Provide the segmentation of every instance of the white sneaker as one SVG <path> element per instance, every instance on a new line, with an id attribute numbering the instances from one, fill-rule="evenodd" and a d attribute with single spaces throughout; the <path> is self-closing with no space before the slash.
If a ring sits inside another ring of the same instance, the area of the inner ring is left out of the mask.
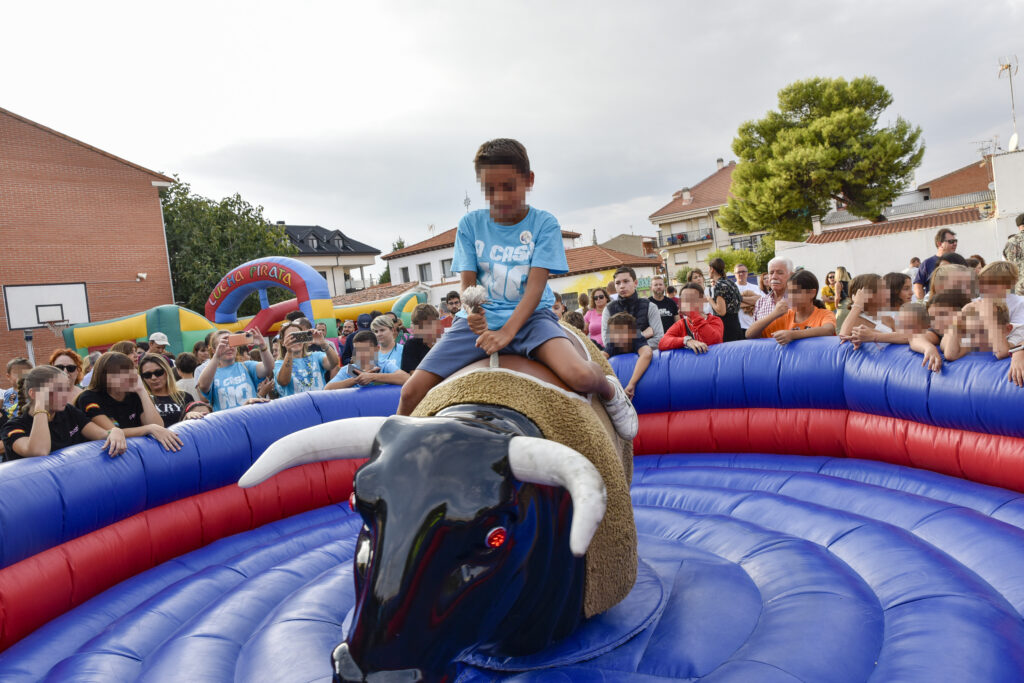
<path id="1" fill-rule="evenodd" d="M 630 441 L 634 439 L 638 431 L 638 418 L 634 407 L 618 379 L 613 375 L 605 377 L 614 390 L 613 398 L 606 400 L 602 400 L 609 417 L 617 433 L 622 439 Z"/>

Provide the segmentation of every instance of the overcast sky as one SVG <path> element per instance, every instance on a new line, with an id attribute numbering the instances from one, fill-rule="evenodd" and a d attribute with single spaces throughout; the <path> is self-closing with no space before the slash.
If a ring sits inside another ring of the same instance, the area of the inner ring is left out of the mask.
<path id="1" fill-rule="evenodd" d="M 1024 53 L 1024 1 L 1011 2 L 614 2 L 207 2 L 12 3 L 5 6 L 0 27 L 0 106 L 154 170 L 178 175 L 199 193 L 216 199 L 235 192 L 264 208 L 267 219 L 336 228 L 385 252 L 400 235 L 410 244 L 458 223 L 467 191 L 474 210 L 485 206 L 470 163 L 479 143 L 492 137 L 514 137 L 526 144 L 537 179 L 530 203 L 555 213 L 564 227 L 604 240 L 621 233 L 654 234 L 648 217 L 682 187 L 695 184 L 715 170 L 715 158 L 732 159 L 731 143 L 739 124 L 777 106 L 776 92 L 791 81 L 814 76 L 876 76 L 895 98 L 882 123 L 900 116 L 923 128 L 927 150 L 916 180 L 922 182 L 979 159 L 977 142 L 997 135 L 1004 146 L 1012 132 L 1008 82 L 997 78 L 999 56 Z M 1024 76 L 1014 85 L 1024 97 Z"/>

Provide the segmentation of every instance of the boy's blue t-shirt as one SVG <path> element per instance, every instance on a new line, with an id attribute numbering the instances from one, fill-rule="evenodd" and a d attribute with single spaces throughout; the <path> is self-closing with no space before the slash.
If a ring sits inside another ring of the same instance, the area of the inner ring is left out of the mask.
<path id="1" fill-rule="evenodd" d="M 473 271 L 477 272 L 477 283 L 487 288 L 488 301 L 484 306 L 489 330 L 499 329 L 506 323 L 523 296 L 531 267 L 546 268 L 552 275 L 568 272 L 568 267 L 559 224 L 552 214 L 530 207 L 527 216 L 516 225 L 508 226 L 499 225 L 491 220 L 489 210 L 483 209 L 466 214 L 459 222 L 456 236 L 452 272 Z M 550 309 L 554 302 L 554 293 L 546 284 L 543 294 L 536 310 Z"/>
<path id="2" fill-rule="evenodd" d="M 351 370 L 359 367 L 353 363 L 349 363 L 341 367 L 339 371 L 332 380 L 332 383 L 359 376 Z M 396 372 L 400 369 L 400 366 L 395 364 L 391 359 L 382 361 L 378 361 L 377 365 L 380 369 L 380 373 L 385 374 Z M 357 387 L 364 385 L 354 385 Z"/>
<path id="3" fill-rule="evenodd" d="M 243 405 L 246 400 L 258 397 L 257 389 L 260 381 L 256 370 L 263 364 L 254 361 L 234 362 L 228 367 L 218 367 L 209 392 L 203 395 L 209 400 L 214 411 L 218 411 Z"/>
<path id="4" fill-rule="evenodd" d="M 323 389 L 326 384 L 324 376 L 322 361 L 326 356 L 325 352 L 314 351 L 306 356 L 299 358 L 293 358 L 291 382 L 287 385 L 282 385 L 277 382 L 277 376 L 284 363 L 284 360 L 276 360 L 274 368 L 274 376 L 275 386 L 280 397 L 290 396 L 294 394 Z"/>

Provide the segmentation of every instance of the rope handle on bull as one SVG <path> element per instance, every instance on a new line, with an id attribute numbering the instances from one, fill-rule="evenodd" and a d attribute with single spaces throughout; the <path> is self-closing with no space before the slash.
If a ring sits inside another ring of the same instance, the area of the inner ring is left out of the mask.
<path id="1" fill-rule="evenodd" d="M 463 308 L 467 314 L 478 313 L 483 314 L 482 306 L 487 300 L 486 290 L 481 284 L 464 289 L 461 297 Z M 490 354 L 490 368 L 499 368 L 499 363 L 498 352 Z"/>

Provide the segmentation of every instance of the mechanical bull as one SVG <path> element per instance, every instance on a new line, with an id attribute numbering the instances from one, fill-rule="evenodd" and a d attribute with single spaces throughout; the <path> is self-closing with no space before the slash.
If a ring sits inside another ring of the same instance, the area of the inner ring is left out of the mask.
<path id="1" fill-rule="evenodd" d="M 357 543 L 354 568 L 356 605 L 347 637 L 333 652 L 334 680 L 452 680 L 459 659 L 470 654 L 504 658 L 536 653 L 575 630 L 585 618 L 623 599 L 636 574 L 635 535 L 628 499 L 628 477 L 622 464 L 594 466 L 594 456 L 545 438 L 541 427 L 521 410 L 487 401 L 449 404 L 427 417 L 355 418 L 324 424 L 289 435 L 271 446 L 239 482 L 250 487 L 289 467 L 328 459 L 370 458 L 355 476 L 352 504 L 364 521 Z M 501 379 L 503 387 L 518 396 L 516 381 L 542 385 L 558 380 L 544 367 L 519 357 L 501 357 L 514 370 L 465 369 L 461 373 L 510 373 Z M 600 537 L 612 519 L 611 509 L 632 532 L 624 541 Z M 616 438 L 605 416 L 584 424 L 608 444 Z M 610 571 L 625 576 L 615 594 L 594 600 Z M 593 415 L 599 404 L 554 387 Z M 588 552 L 592 542 L 606 548 L 603 570 Z M 615 505 L 608 506 L 606 480 L 614 476 Z M 619 544 L 633 544 L 623 552 Z"/>

